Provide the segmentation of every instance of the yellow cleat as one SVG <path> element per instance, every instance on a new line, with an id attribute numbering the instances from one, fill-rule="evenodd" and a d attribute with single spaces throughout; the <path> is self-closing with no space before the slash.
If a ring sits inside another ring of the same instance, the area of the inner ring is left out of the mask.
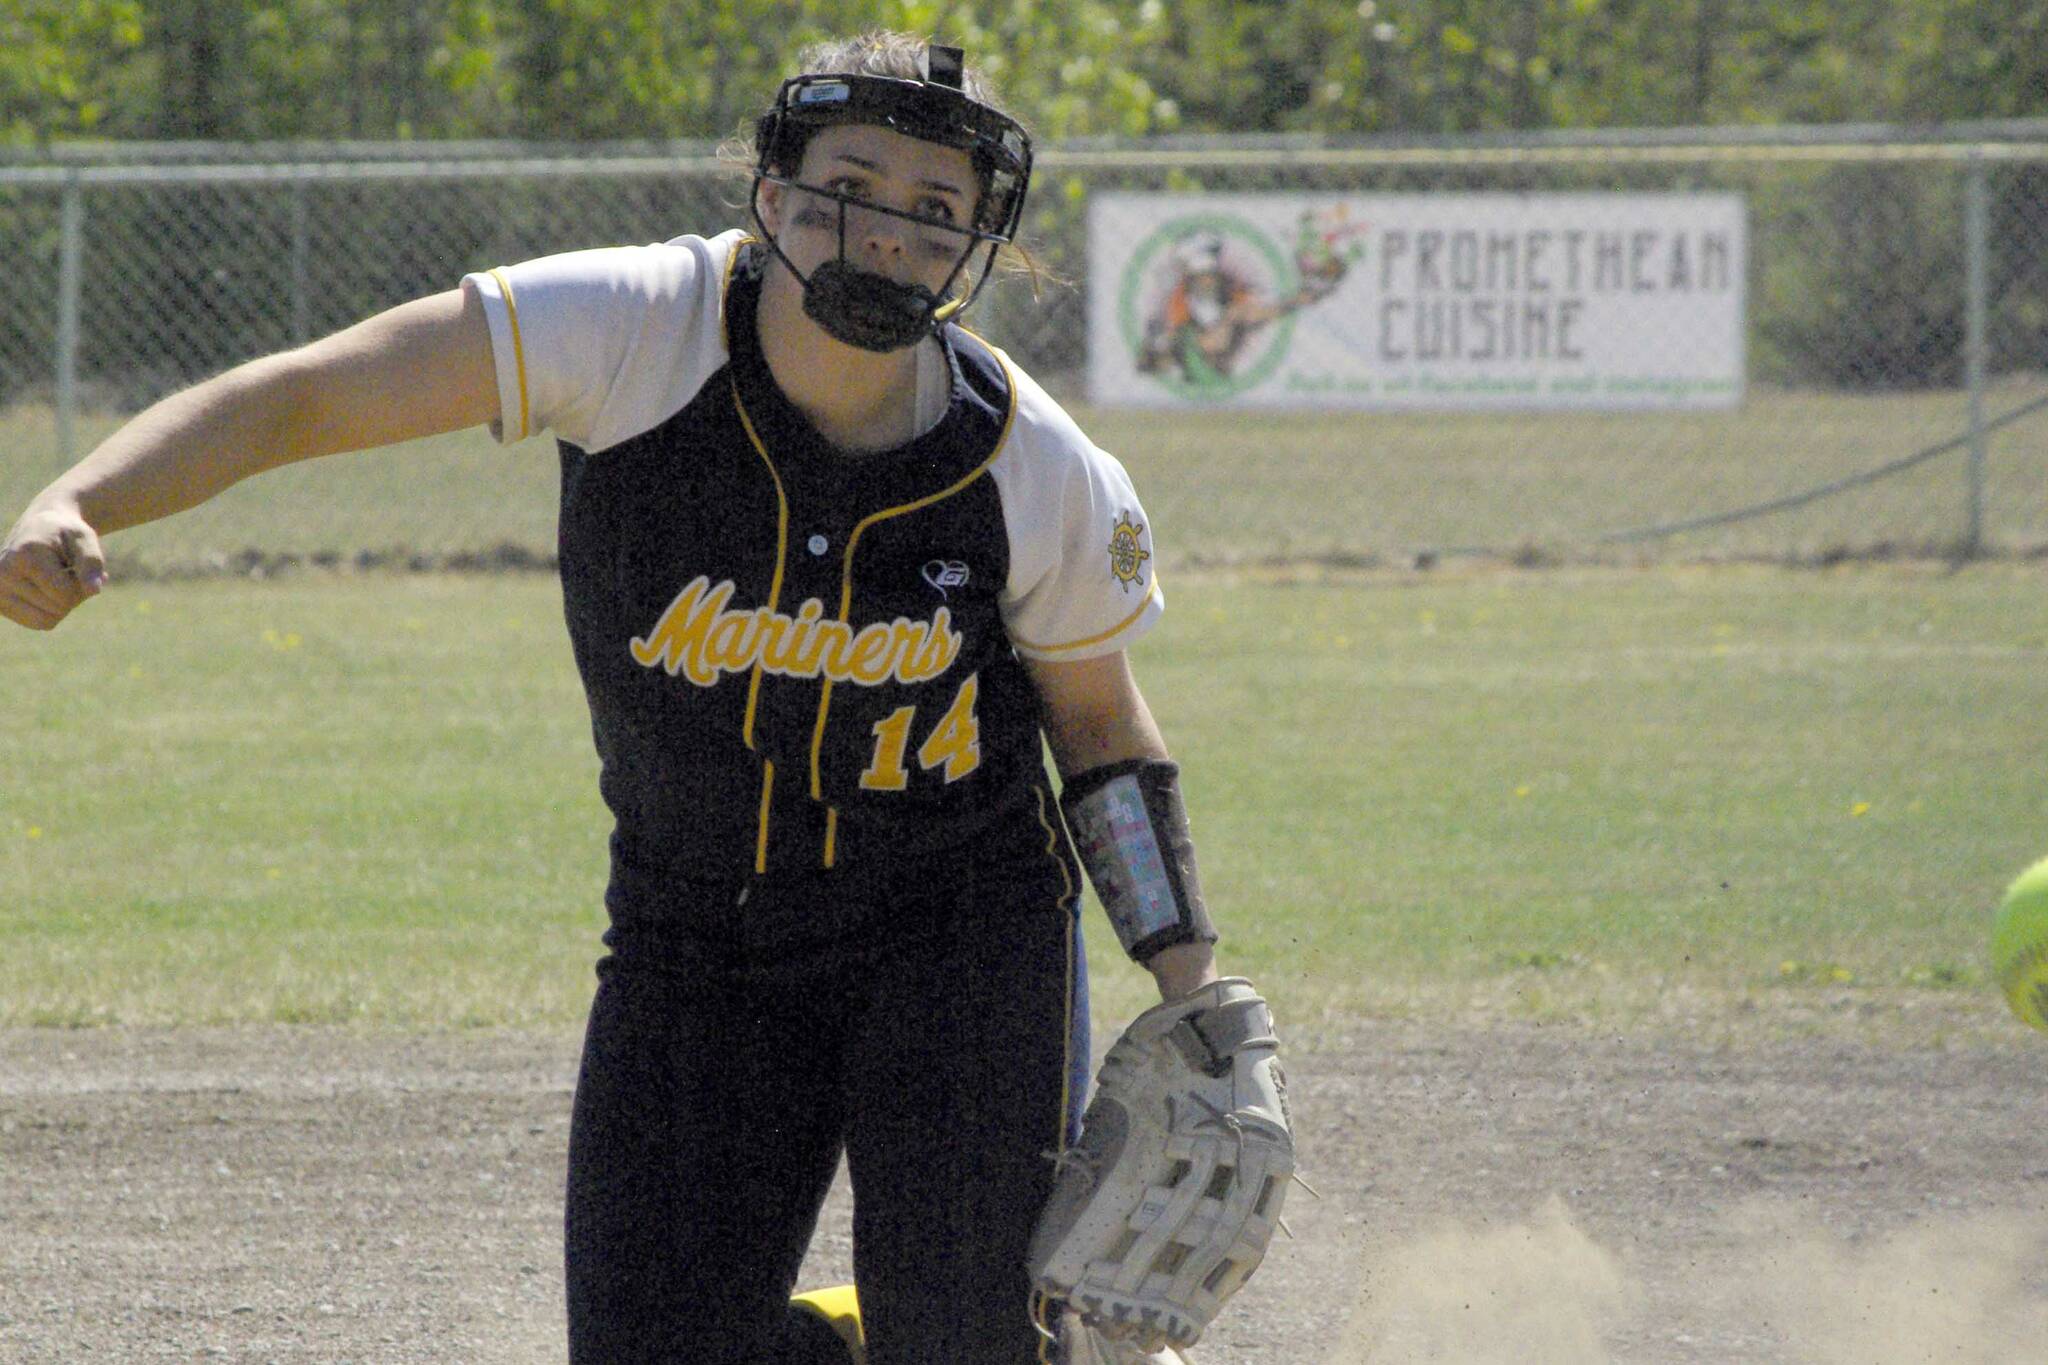
<path id="1" fill-rule="evenodd" d="M 791 1301 L 793 1308 L 811 1313 L 824 1321 L 846 1346 L 853 1365 L 866 1365 L 864 1338 L 855 1286 L 849 1284 L 829 1287 L 795 1295 Z"/>

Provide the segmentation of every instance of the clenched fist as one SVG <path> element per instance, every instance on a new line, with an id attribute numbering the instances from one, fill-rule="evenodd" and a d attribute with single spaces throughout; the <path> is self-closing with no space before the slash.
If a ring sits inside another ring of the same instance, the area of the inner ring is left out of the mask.
<path id="1" fill-rule="evenodd" d="M 104 558 L 98 536 L 72 503 L 40 498 L 26 510 L 0 546 L 0 616 L 32 629 L 51 630 L 83 601 L 101 591 L 106 581 Z"/>

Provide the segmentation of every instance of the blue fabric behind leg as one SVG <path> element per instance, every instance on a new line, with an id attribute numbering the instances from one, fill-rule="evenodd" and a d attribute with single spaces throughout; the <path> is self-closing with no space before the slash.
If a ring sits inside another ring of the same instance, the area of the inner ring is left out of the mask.
<path id="1" fill-rule="evenodd" d="M 1072 934 L 1072 1010 L 1069 1021 L 1070 1063 L 1068 1112 L 1066 1116 L 1066 1143 L 1070 1146 L 1078 1140 L 1092 1076 L 1092 1029 L 1090 1012 L 1088 967 L 1080 907 L 1078 903 L 1073 912 L 1075 919 Z"/>

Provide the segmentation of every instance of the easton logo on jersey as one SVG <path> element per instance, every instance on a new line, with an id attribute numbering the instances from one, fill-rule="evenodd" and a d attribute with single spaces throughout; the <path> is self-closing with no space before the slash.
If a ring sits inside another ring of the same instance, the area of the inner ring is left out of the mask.
<path id="1" fill-rule="evenodd" d="M 715 686 L 726 673 L 745 673 L 758 665 L 766 673 L 795 678 L 820 678 L 872 687 L 888 682 L 918 683 L 942 676 L 958 656 L 965 638 L 951 627 L 948 607 L 938 607 L 928 622 L 900 617 L 856 629 L 845 621 L 823 619 L 823 605 L 816 597 L 805 601 L 794 617 L 765 608 L 730 608 L 736 586 L 730 578 L 714 585 L 700 574 L 678 593 L 650 632 L 630 642 L 631 655 L 642 667 L 658 668 L 702 687 Z"/>
<path id="2" fill-rule="evenodd" d="M 1126 512 L 1113 528 L 1108 550 L 1111 572 L 1126 591 L 1143 581 L 1143 564 L 1152 556 L 1142 548 L 1140 537 L 1144 529 L 1143 525 L 1134 523 Z"/>

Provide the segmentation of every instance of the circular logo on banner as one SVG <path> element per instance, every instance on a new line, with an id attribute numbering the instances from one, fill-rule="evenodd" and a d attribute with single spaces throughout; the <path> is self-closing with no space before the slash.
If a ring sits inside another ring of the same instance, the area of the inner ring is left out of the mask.
<path id="1" fill-rule="evenodd" d="M 1292 314 L 1275 316 L 1270 302 L 1294 292 L 1296 283 L 1288 258 L 1258 227 L 1231 215 L 1200 214 L 1169 220 L 1141 242 L 1127 267 L 1121 289 L 1119 316 L 1124 337 L 1138 368 L 1183 398 L 1222 398 L 1241 392 L 1265 380 L 1284 360 L 1293 329 Z"/>

